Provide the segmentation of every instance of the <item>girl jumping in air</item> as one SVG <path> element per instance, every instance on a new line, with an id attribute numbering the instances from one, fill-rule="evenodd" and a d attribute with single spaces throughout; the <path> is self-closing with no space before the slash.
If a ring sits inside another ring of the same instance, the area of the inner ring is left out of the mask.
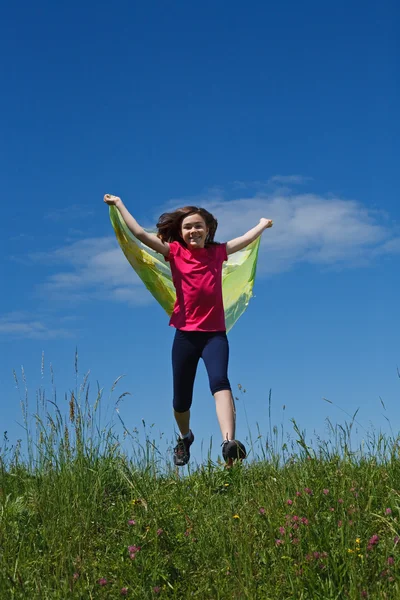
<path id="1" fill-rule="evenodd" d="M 188 206 L 161 215 L 157 224 L 158 235 L 146 232 L 131 215 L 120 198 L 106 194 L 103 202 L 117 208 L 131 233 L 145 245 L 162 255 L 170 264 L 173 282 L 176 290 L 176 300 L 170 323 L 176 330 L 172 350 L 173 384 L 173 402 L 174 414 L 180 433 L 174 452 L 174 463 L 179 466 L 187 464 L 190 457 L 190 447 L 195 438 L 190 428 L 190 410 L 197 367 L 200 357 L 204 361 L 208 375 L 211 392 L 215 399 L 217 416 L 223 439 L 222 457 L 229 465 L 236 459 L 243 460 L 246 456 L 246 450 L 243 444 L 235 439 L 235 407 L 228 375 L 229 346 L 226 332 L 222 290 L 222 265 L 229 255 L 242 249 L 259 237 L 264 230 L 272 226 L 272 221 L 264 218 L 253 228 L 243 235 L 226 243 L 216 243 L 214 239 L 218 224 L 213 215 L 203 208 Z"/>

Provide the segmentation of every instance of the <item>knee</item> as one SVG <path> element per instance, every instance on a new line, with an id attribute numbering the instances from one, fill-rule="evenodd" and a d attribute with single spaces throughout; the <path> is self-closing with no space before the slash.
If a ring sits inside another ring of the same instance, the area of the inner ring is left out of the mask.
<path id="1" fill-rule="evenodd" d="M 173 408 L 175 412 L 180 413 L 184 413 L 188 411 L 190 409 L 191 405 L 191 401 L 186 401 L 181 398 L 174 397 L 173 404 Z"/>
<path id="2" fill-rule="evenodd" d="M 231 391 L 231 388 L 229 380 L 226 376 L 221 378 L 215 379 L 210 381 L 210 390 L 212 395 L 213 395 L 217 392 L 225 390 L 227 390 Z"/>

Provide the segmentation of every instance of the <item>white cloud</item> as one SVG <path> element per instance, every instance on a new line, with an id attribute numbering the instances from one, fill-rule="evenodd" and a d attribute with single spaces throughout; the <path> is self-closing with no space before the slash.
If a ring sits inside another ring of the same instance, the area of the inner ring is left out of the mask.
<path id="1" fill-rule="evenodd" d="M 257 224 L 261 217 L 273 218 L 274 227 L 265 231 L 263 235 L 259 260 L 258 273 L 260 277 L 289 270 L 302 263 L 334 267 L 349 268 L 369 265 L 380 256 L 400 252 L 400 239 L 396 235 L 386 215 L 369 209 L 359 202 L 332 197 L 324 197 L 313 194 L 295 194 L 281 190 L 272 193 L 260 192 L 250 197 L 226 201 L 221 191 L 214 188 L 209 196 L 174 200 L 174 207 L 189 204 L 201 205 L 211 211 L 219 221 L 217 241 L 225 241 L 238 236 Z M 50 274 L 40 287 L 42 293 L 52 300 L 77 303 L 84 301 L 103 300 L 137 304 L 153 302 L 152 298 L 127 261 L 118 246 L 113 236 L 78 241 L 64 246 L 49 254 L 41 253 L 30 256 L 30 260 L 58 267 L 57 272 Z M 173 209 L 169 201 L 160 211 Z"/>
<path id="2" fill-rule="evenodd" d="M 77 241 L 60 248 L 50 253 L 36 253 L 30 256 L 31 261 L 53 265 L 57 265 L 64 268 L 47 277 L 45 281 L 39 286 L 39 293 L 54 301 L 74 304 L 86 301 L 97 300 L 114 300 L 138 304 L 151 302 L 151 298 L 134 271 L 122 253 L 115 239 L 111 237 L 93 238 Z"/>
<path id="3" fill-rule="evenodd" d="M 27 313 L 19 312 L 11 312 L 0 317 L 0 337 L 40 339 L 55 339 L 73 337 L 73 331 L 56 325 L 43 323 L 43 318 L 39 319 Z"/>
<path id="4" fill-rule="evenodd" d="M 375 249 L 374 253 L 376 256 L 380 256 L 390 254 L 400 254 L 400 238 L 394 238 L 388 240 L 383 244 Z"/>
<path id="5" fill-rule="evenodd" d="M 235 190 L 275 190 L 278 188 L 285 191 L 289 191 L 289 186 L 293 186 L 302 185 L 312 181 L 312 178 L 301 175 L 291 174 L 293 175 L 276 175 L 271 177 L 267 180 L 243 181 L 237 180 L 232 183 L 232 188 Z"/>
<path id="6" fill-rule="evenodd" d="M 289 185 L 299 185 L 304 184 L 312 180 L 312 178 L 299 175 L 275 175 L 268 180 L 268 183 L 276 184 Z"/>
<path id="7" fill-rule="evenodd" d="M 217 237 L 220 241 L 241 235 L 246 230 L 256 225 L 261 217 L 273 218 L 274 226 L 263 233 L 259 263 L 259 274 L 271 274 L 290 269 L 299 263 L 307 263 L 331 266 L 354 267 L 367 264 L 379 255 L 398 252 L 400 241 L 383 214 L 368 209 L 359 202 L 337 198 L 326 198 L 312 194 L 271 194 L 261 193 L 251 198 L 239 199 L 227 202 L 222 199 L 203 204 L 218 218 L 219 225 Z"/>

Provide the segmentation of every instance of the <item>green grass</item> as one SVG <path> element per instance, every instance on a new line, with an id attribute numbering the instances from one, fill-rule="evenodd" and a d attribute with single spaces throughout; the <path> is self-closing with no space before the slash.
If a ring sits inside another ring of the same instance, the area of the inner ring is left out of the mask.
<path id="1" fill-rule="evenodd" d="M 30 420 L 27 395 L 23 393 L 22 404 L 26 439 L 12 447 L 5 436 L 0 452 L 0 599 L 54 599 L 175 598 L 224 599 L 319 599 L 400 598 L 399 500 L 400 488 L 399 439 L 370 433 L 355 451 L 350 447 L 354 416 L 348 425 L 331 427 L 329 441 L 318 441 L 312 449 L 294 422 L 290 445 L 273 426 L 265 438 L 260 435 L 253 445 L 253 460 L 228 470 L 210 460 L 195 470 L 175 470 L 162 460 L 149 433 L 144 444 L 125 428 L 121 442 L 116 436 L 112 425 L 100 428 L 101 389 L 90 404 L 87 376 L 83 381 L 64 401 L 58 403 L 55 392 L 49 402 L 43 389 L 38 391 L 35 416 Z M 123 450 L 131 440 L 131 452 Z"/>

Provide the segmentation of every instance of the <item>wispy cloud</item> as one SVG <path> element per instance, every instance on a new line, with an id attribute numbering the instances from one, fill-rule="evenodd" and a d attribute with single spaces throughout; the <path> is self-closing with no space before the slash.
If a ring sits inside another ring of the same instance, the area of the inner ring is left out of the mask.
<path id="1" fill-rule="evenodd" d="M 74 333 L 70 327 L 59 327 L 59 322 L 57 325 L 53 323 L 54 319 L 39 318 L 28 313 L 18 312 L 11 312 L 0 317 L 0 336 L 7 338 L 53 339 L 57 339 L 73 337 Z"/>
<path id="2" fill-rule="evenodd" d="M 251 198 L 226 201 L 222 198 L 203 203 L 218 219 L 219 225 L 217 236 L 220 241 L 241 235 L 245 231 L 258 223 L 260 217 L 272 218 L 275 226 L 263 233 L 259 264 L 259 274 L 271 274 L 288 270 L 300 263 L 308 263 L 318 265 L 352 268 L 369 265 L 379 256 L 400 252 L 400 240 L 394 227 L 383 213 L 369 209 L 359 202 L 338 198 L 324 197 L 313 194 L 274 193 L 270 194 L 262 192 Z"/>
<path id="3" fill-rule="evenodd" d="M 237 180 L 232 183 L 232 187 L 234 191 L 243 190 L 255 190 L 266 189 L 269 185 L 269 180 L 265 180 L 243 181 Z"/>
<path id="4" fill-rule="evenodd" d="M 264 232 L 261 247 L 258 272 L 260 277 L 290 270 L 302 262 L 326 267 L 351 268 L 370 265 L 382 255 L 400 253 L 400 240 L 388 218 L 381 213 L 369 209 L 359 202 L 333 197 L 324 197 L 313 194 L 295 194 L 287 192 L 258 192 L 250 198 L 239 198 L 227 201 L 223 197 L 223 192 L 215 187 L 209 197 L 176 199 L 174 206 L 200 203 L 218 218 L 219 224 L 217 240 L 224 241 L 240 235 L 258 223 L 261 217 L 273 218 L 274 227 Z M 31 261 L 48 265 L 54 271 L 40 284 L 40 292 L 50 299 L 69 304 L 96 300 L 140 304 L 152 302 L 152 298 L 123 255 L 114 238 L 110 237 L 90 238 L 65 245 L 50 253 L 37 253 L 29 257 Z M 160 211 L 172 209 L 169 201 Z M 33 332 L 41 327 L 39 323 L 31 326 Z"/>
<path id="5" fill-rule="evenodd" d="M 289 188 L 289 186 L 296 186 L 305 184 L 310 182 L 313 178 L 300 175 L 293 174 L 291 175 L 275 175 L 266 180 L 244 181 L 237 180 L 233 182 L 232 187 L 235 190 L 262 190 L 266 191 L 280 187 Z"/>
<path id="6" fill-rule="evenodd" d="M 32 262 L 45 264 L 60 269 L 48 276 L 39 286 L 39 293 L 54 301 L 60 302 L 65 304 L 86 302 L 94 300 L 111 300 L 139 304 L 151 302 L 148 292 L 143 287 L 138 277 L 121 252 L 114 237 L 105 237 L 80 240 L 57 249 L 49 253 L 34 253 L 29 258 Z"/>
<path id="7" fill-rule="evenodd" d="M 268 183 L 276 184 L 289 185 L 301 185 L 310 182 L 313 178 L 300 175 L 276 175 L 269 178 Z"/>

